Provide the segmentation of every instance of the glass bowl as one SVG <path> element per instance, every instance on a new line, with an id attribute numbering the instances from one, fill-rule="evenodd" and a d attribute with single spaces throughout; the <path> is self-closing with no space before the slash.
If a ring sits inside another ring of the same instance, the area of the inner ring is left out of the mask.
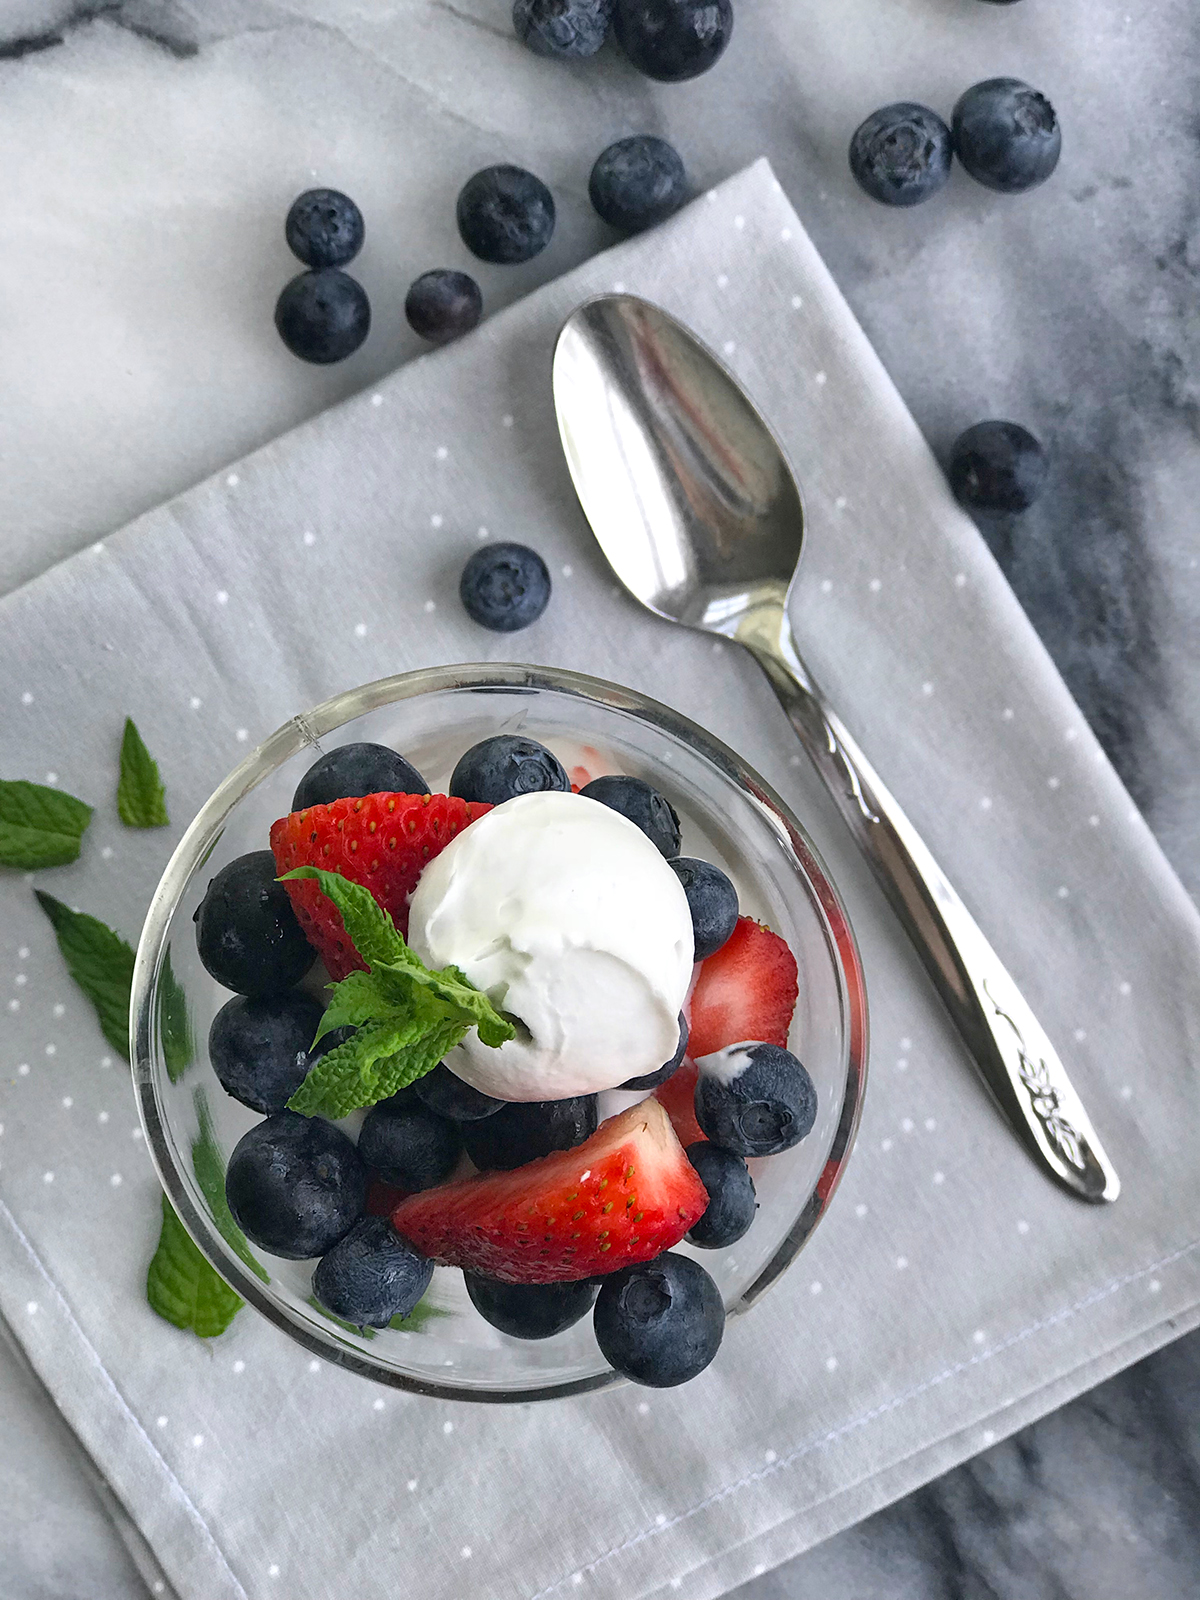
<path id="1" fill-rule="evenodd" d="M 196 950 L 192 917 L 214 872 L 244 852 L 266 848 L 270 823 L 288 811 L 295 786 L 321 749 L 361 739 L 393 746 L 414 762 L 435 790 L 443 790 L 459 754 L 484 736 L 517 730 L 548 744 L 566 764 L 643 776 L 669 797 L 681 816 L 684 853 L 716 861 L 735 879 L 743 911 L 767 923 L 784 937 L 800 963 L 800 995 L 789 1041 L 812 1075 L 819 1097 L 818 1121 L 806 1141 L 782 1155 L 751 1163 L 761 1209 L 747 1236 L 726 1251 L 679 1249 L 696 1256 L 716 1279 L 730 1314 L 744 1313 L 796 1258 L 832 1198 L 849 1153 L 861 1111 L 867 1054 L 866 1000 L 859 953 L 841 901 L 800 824 L 760 777 L 698 725 L 633 691 L 581 675 L 529 666 L 481 665 L 424 670 L 392 677 L 337 696 L 278 730 L 229 775 L 192 823 L 166 870 L 149 909 L 137 954 L 132 997 L 135 1084 L 147 1143 L 165 1189 L 200 1250 L 243 1299 L 316 1355 L 388 1385 L 445 1398 L 517 1403 L 578 1393 L 619 1381 L 598 1352 L 589 1317 L 549 1341 L 520 1341 L 497 1332 L 474 1311 L 458 1270 L 437 1268 L 429 1292 L 406 1326 L 363 1333 L 332 1320 L 311 1300 L 311 1263 L 283 1261 L 245 1243 L 224 1206 L 223 1176 L 229 1153 L 257 1116 L 223 1092 L 208 1060 L 206 1043 L 213 1016 L 230 996 L 202 968 Z"/>

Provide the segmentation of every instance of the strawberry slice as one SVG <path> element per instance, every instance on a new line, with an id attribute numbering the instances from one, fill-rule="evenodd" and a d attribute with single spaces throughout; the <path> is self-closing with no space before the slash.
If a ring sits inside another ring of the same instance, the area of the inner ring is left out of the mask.
<path id="1" fill-rule="evenodd" d="M 698 1071 L 693 1061 L 686 1057 L 672 1076 L 654 1091 L 655 1096 L 667 1112 L 679 1142 L 685 1148 L 692 1143 L 707 1139 L 696 1118 L 694 1102 Z"/>
<path id="2" fill-rule="evenodd" d="M 270 842 L 280 876 L 305 864 L 330 870 L 368 888 L 392 917 L 402 934 L 407 933 L 410 896 L 423 869 L 461 830 L 492 807 L 443 795 L 383 793 L 346 799 L 292 813 L 272 824 Z M 340 914 L 314 881 L 296 881 L 285 885 L 304 932 L 319 952 L 334 982 L 365 966 L 346 935 Z"/>
<path id="3" fill-rule="evenodd" d="M 708 1195 L 673 1133 L 666 1112 L 651 1098 L 606 1121 L 589 1139 L 572 1150 L 554 1153 L 509 1172 L 485 1173 L 413 1195 L 395 1208 L 391 1220 L 395 1229 L 425 1255 L 442 1264 L 457 1266 L 509 1283 L 544 1283 L 574 1281 L 652 1259 L 676 1244 L 708 1206 Z"/>
<path id="4" fill-rule="evenodd" d="M 783 938 L 748 917 L 741 917 L 728 943 L 702 963 L 691 1001 L 689 1055 L 695 1059 L 747 1039 L 786 1047 L 788 1032 L 798 995 L 797 963 Z"/>

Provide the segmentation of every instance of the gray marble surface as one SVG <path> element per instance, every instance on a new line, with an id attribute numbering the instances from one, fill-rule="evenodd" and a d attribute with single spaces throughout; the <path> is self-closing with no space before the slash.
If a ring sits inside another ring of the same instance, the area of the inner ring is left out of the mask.
<path id="1" fill-rule="evenodd" d="M 434 264 L 473 268 L 493 310 L 611 241 L 585 200 L 589 163 L 610 139 L 639 130 L 672 138 L 700 188 L 765 152 L 935 448 L 982 415 L 1011 415 L 1044 436 L 1055 457 L 1050 492 L 1028 517 L 983 531 L 1188 888 L 1200 891 L 1200 851 L 1192 824 L 1200 794 L 1200 549 L 1194 531 L 1199 482 L 1200 146 L 1195 131 L 1200 29 L 1191 0 L 1132 9 L 1124 0 L 1025 0 L 1012 8 L 964 0 L 741 0 L 733 46 L 714 73 L 687 86 L 651 86 L 614 54 L 569 69 L 534 59 L 511 38 L 506 0 L 5 0 L 0 6 L 0 147 L 6 151 L 6 204 L 0 211 L 0 593 L 419 351 L 401 313 L 407 281 Z M 851 1596 L 1122 1600 L 1200 1590 L 1199 1334 L 1185 1339 L 886 1512 L 739 1591 L 743 1600 Z M 904 96 L 947 111 L 966 85 L 999 72 L 1027 77 L 1055 99 L 1067 132 L 1056 178 L 1032 196 L 1001 200 L 957 175 L 946 193 L 910 214 L 887 213 L 856 193 L 844 166 L 849 132 L 869 109 Z M 146 1592 L 52 1410 L 0 1346 L 0 1588 L 5 1600 L 134 1597 Z M 373 336 L 353 360 L 325 372 L 300 366 L 278 344 L 270 320 L 275 294 L 293 270 L 280 225 L 291 196 L 317 181 L 347 188 L 367 214 L 368 244 L 356 268 L 374 303 Z M 524 269 L 474 269 L 453 231 L 453 194 L 473 169 L 497 160 L 518 160 L 552 184 L 561 217 L 552 248 Z"/>

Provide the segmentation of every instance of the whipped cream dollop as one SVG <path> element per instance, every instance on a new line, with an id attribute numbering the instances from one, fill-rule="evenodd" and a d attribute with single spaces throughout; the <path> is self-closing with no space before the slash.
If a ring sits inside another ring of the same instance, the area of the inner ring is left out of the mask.
<path id="1" fill-rule="evenodd" d="M 455 965 L 502 1010 L 519 1022 L 518 1036 L 497 1049 L 483 1045 L 473 1030 L 445 1062 L 457 1075 L 485 1093 L 512 1101 L 550 1100 L 603 1091 L 656 1069 L 672 1057 L 678 1042 L 678 1022 L 693 970 L 693 932 L 688 902 L 677 876 L 650 840 L 624 816 L 595 801 L 569 792 L 539 792 L 510 799 L 472 823 L 425 867 L 412 898 L 408 937 L 411 948 L 431 968 Z"/>

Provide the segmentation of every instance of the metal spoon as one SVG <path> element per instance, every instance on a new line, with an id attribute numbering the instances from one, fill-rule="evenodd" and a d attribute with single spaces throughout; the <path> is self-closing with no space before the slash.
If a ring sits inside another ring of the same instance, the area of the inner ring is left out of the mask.
<path id="1" fill-rule="evenodd" d="M 1034 1158 L 1072 1194 L 1092 1202 L 1115 1200 L 1121 1186 L 1058 1056 L 1019 990 L 915 830 L 821 694 L 796 650 L 786 608 L 805 533 L 802 500 L 792 469 L 767 424 L 729 372 L 692 333 L 662 310 L 633 296 L 615 293 L 586 302 L 569 317 L 558 338 L 553 365 L 554 398 L 564 451 L 582 508 L 610 564 L 628 592 L 659 617 L 736 641 L 755 656 L 918 952 L 999 1107 Z"/>

